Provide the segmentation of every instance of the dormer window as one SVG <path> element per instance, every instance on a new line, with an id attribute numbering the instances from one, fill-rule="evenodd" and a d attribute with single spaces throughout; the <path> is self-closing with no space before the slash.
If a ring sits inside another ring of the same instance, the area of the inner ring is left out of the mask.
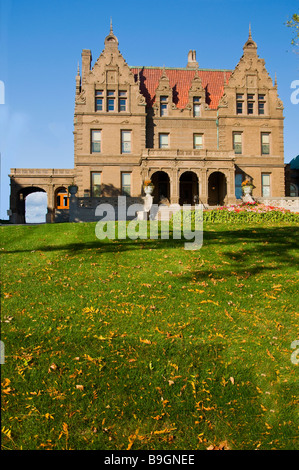
<path id="1" fill-rule="evenodd" d="M 237 94 L 236 97 L 236 113 L 239 114 L 243 114 L 243 102 L 244 98 L 243 94 Z"/>
<path id="2" fill-rule="evenodd" d="M 113 90 L 108 90 L 107 93 L 107 110 L 108 112 L 112 112 L 115 111 L 115 91 Z"/>
<path id="3" fill-rule="evenodd" d="M 260 115 L 264 115 L 265 113 L 265 95 L 263 94 L 259 94 L 258 97 L 258 114 Z"/>
<path id="4" fill-rule="evenodd" d="M 127 91 L 119 91 L 119 111 L 122 112 L 126 112 L 127 110 Z"/>
<path id="5" fill-rule="evenodd" d="M 95 110 L 98 111 L 103 111 L 103 90 L 96 90 L 95 93 Z"/>
<path id="6" fill-rule="evenodd" d="M 160 116 L 167 116 L 168 114 L 168 96 L 161 96 L 160 99 Z"/>
<path id="7" fill-rule="evenodd" d="M 193 116 L 195 117 L 199 117 L 200 115 L 200 97 L 193 97 Z"/>
<path id="8" fill-rule="evenodd" d="M 252 115 L 254 112 L 254 94 L 248 94 L 247 97 L 247 113 L 248 115 Z"/>

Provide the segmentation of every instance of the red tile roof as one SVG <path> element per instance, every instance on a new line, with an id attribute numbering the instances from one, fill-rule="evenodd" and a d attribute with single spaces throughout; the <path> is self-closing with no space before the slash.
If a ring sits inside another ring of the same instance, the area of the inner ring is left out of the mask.
<path id="1" fill-rule="evenodd" d="M 228 70 L 198 70 L 198 74 L 201 79 L 203 88 L 206 88 L 206 102 L 211 109 L 217 109 L 220 98 L 223 94 L 224 86 L 227 83 L 232 71 Z M 166 68 L 165 73 L 169 79 L 170 85 L 173 89 L 175 98 L 174 101 L 178 108 L 184 109 L 188 101 L 188 93 L 196 72 L 194 69 L 170 69 Z M 163 72 L 163 68 L 149 67 L 131 67 L 131 70 L 135 77 L 136 82 L 139 72 L 140 80 L 140 88 L 143 95 L 145 96 L 148 106 L 152 106 L 155 101 L 155 91 L 158 86 L 160 78 Z"/>

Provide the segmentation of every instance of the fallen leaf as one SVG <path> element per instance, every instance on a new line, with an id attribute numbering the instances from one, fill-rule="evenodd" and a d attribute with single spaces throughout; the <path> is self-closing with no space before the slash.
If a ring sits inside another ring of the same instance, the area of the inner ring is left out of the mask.
<path id="1" fill-rule="evenodd" d="M 147 339 L 141 339 L 140 337 L 140 342 L 147 344 L 151 344 L 151 341 Z"/>

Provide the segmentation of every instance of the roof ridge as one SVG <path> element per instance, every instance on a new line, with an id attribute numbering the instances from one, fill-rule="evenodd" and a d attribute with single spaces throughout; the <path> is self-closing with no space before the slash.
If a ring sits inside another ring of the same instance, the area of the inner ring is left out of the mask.
<path id="1" fill-rule="evenodd" d="M 193 71 L 197 71 L 195 70 L 202 71 L 207 71 L 212 72 L 210 71 L 225 72 L 233 72 L 233 69 L 223 69 L 203 68 L 199 68 L 195 67 L 193 68 L 187 67 L 189 68 L 183 67 L 174 67 L 154 66 L 135 66 L 129 65 L 130 70 L 131 69 L 154 69 L 163 70 L 164 68 L 167 70 L 174 70 Z"/>

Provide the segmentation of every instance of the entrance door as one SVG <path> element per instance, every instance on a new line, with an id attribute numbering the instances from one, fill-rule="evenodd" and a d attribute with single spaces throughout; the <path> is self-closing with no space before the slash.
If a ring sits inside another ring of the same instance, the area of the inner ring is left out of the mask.
<path id="1" fill-rule="evenodd" d="M 181 175 L 180 180 L 180 197 L 179 204 L 182 205 L 186 204 L 191 205 L 198 203 L 198 179 L 197 174 L 191 171 L 187 171 Z"/>
<path id="2" fill-rule="evenodd" d="M 209 176 L 208 187 L 208 204 L 211 206 L 224 205 L 227 192 L 227 188 L 226 179 L 225 175 L 221 172 L 214 172 Z"/>
<path id="3" fill-rule="evenodd" d="M 154 190 L 153 195 L 154 201 L 152 201 L 156 204 L 159 204 L 162 200 L 166 198 L 169 202 L 170 200 L 170 179 L 167 173 L 163 171 L 157 171 L 152 175 L 151 180 L 154 186 Z"/>

